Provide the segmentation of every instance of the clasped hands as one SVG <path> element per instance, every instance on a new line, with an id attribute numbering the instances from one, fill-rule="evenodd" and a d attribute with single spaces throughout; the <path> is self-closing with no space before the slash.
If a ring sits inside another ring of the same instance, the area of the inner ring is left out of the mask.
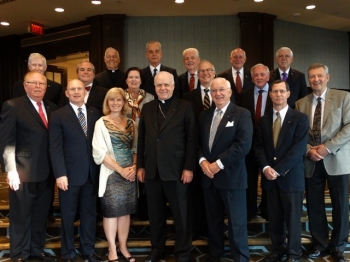
<path id="1" fill-rule="evenodd" d="M 124 167 L 126 168 L 120 168 L 119 172 L 118 173 L 125 179 L 131 182 L 135 181 L 136 177 L 136 165 L 132 165 L 134 166 Z"/>
<path id="2" fill-rule="evenodd" d="M 266 167 L 263 172 L 265 176 L 268 180 L 275 180 L 278 176 L 277 172 L 272 168 L 270 167 Z"/>
<path id="3" fill-rule="evenodd" d="M 313 146 L 310 148 L 307 154 L 310 160 L 315 161 L 319 161 L 323 159 L 325 159 L 323 158 L 329 154 L 329 153 L 327 149 L 324 145 L 325 144 L 320 144 L 322 145 Z"/>
<path id="4" fill-rule="evenodd" d="M 210 163 L 206 160 L 203 160 L 200 164 L 200 166 L 204 174 L 210 178 L 213 179 L 216 173 L 217 173 L 221 170 L 217 163 L 216 162 Z"/>

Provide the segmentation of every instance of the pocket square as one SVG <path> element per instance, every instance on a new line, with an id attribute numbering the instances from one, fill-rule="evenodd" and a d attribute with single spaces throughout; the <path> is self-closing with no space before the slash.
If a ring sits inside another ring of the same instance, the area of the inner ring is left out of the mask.
<path id="1" fill-rule="evenodd" d="M 226 127 L 233 127 L 234 125 L 234 121 L 228 121 L 228 124 L 227 122 Z"/>

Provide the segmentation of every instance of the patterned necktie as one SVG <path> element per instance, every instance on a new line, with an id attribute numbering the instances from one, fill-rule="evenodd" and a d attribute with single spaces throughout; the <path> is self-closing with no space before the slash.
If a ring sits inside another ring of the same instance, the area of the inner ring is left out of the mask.
<path id="1" fill-rule="evenodd" d="M 204 110 L 206 110 L 210 108 L 210 99 L 208 93 L 210 91 L 209 88 L 205 88 L 204 91 L 205 93 L 203 103 Z"/>
<path id="2" fill-rule="evenodd" d="M 157 73 L 157 69 L 155 67 L 153 71 L 155 71 L 153 73 L 153 77 L 155 77 Z"/>
<path id="3" fill-rule="evenodd" d="M 313 126 L 311 131 L 314 138 L 314 140 L 316 144 L 317 145 L 321 144 L 321 113 L 322 105 L 321 101 L 322 99 L 323 98 L 319 97 L 317 99 L 317 104 L 315 108 L 313 122 Z"/>
<path id="4" fill-rule="evenodd" d="M 37 103 L 39 110 L 39 115 L 44 124 L 47 129 L 48 127 L 48 123 L 46 119 L 45 115 L 43 111 L 41 102 L 37 102 Z"/>
<path id="5" fill-rule="evenodd" d="M 287 75 L 284 71 L 282 74 L 282 79 L 283 81 L 287 81 Z"/>
<path id="6" fill-rule="evenodd" d="M 236 83 L 235 83 L 238 94 L 239 93 L 242 91 L 242 83 L 240 75 L 240 73 L 238 70 L 236 73 Z"/>
<path id="7" fill-rule="evenodd" d="M 85 87 L 86 91 L 90 92 L 89 91 L 91 90 L 91 86 L 87 86 Z"/>
<path id="8" fill-rule="evenodd" d="M 195 80 L 194 75 L 196 74 L 189 74 L 191 75 L 189 85 L 189 89 L 191 92 L 194 88 Z"/>
<path id="9" fill-rule="evenodd" d="M 257 100 L 256 106 L 255 119 L 255 128 L 257 128 L 259 120 L 260 120 L 261 116 L 262 100 L 262 96 L 263 90 L 259 90 L 259 94 Z"/>
<path id="10" fill-rule="evenodd" d="M 276 148 L 280 132 L 281 128 L 281 117 L 279 112 L 276 112 L 276 115 L 277 117 L 274 122 L 273 127 L 273 135 L 274 147 Z"/>
<path id="11" fill-rule="evenodd" d="M 87 126 L 86 119 L 82 111 L 82 108 L 78 108 L 78 118 L 80 125 L 81 125 L 86 137 L 87 137 Z"/>
<path id="12" fill-rule="evenodd" d="M 209 142 L 209 150 L 211 151 L 212 146 L 217 130 L 218 127 L 221 120 L 222 114 L 222 110 L 220 109 L 215 110 L 216 114 L 214 117 L 210 131 Z"/>

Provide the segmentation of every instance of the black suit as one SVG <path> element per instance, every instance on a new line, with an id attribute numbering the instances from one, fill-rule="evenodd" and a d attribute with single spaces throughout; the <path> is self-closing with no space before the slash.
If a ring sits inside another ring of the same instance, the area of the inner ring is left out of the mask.
<path id="1" fill-rule="evenodd" d="M 56 179 L 63 176 L 67 176 L 69 186 L 67 191 L 59 190 L 59 194 L 62 220 L 61 233 L 61 254 L 64 259 L 70 259 L 74 258 L 76 254 L 74 244 L 74 221 L 76 212 L 78 208 L 81 220 L 80 230 L 81 254 L 86 255 L 94 253 L 96 218 L 96 200 L 99 168 L 94 162 L 92 154 L 92 140 L 95 123 L 101 116 L 101 112 L 92 107 L 86 106 L 87 116 L 87 132 L 88 136 L 86 137 L 77 117 L 77 113 L 69 103 L 67 105 L 54 112 L 50 121 L 50 153 L 54 174 Z"/>
<path id="2" fill-rule="evenodd" d="M 86 104 L 99 110 L 102 111 L 103 103 L 105 97 L 108 91 L 108 89 L 93 84 L 91 88 L 89 96 L 87 101 Z M 68 103 L 69 101 L 64 92 L 63 92 L 59 103 L 59 107 L 62 107 Z"/>
<path id="3" fill-rule="evenodd" d="M 142 71 L 143 81 L 141 85 L 141 89 L 145 90 L 146 92 L 152 94 L 157 99 L 157 95 L 155 91 L 154 83 L 153 72 L 151 72 L 150 66 L 148 66 L 140 70 Z M 160 69 L 160 71 L 165 71 L 170 73 L 174 76 L 175 88 L 173 94 L 175 96 L 180 97 L 180 88 L 178 80 L 178 76 L 176 70 L 172 68 L 165 66 L 161 64 Z"/>
<path id="4" fill-rule="evenodd" d="M 1 164 L 4 172 L 17 170 L 21 183 L 18 191 L 9 190 L 10 210 L 10 256 L 13 261 L 19 258 L 27 259 L 29 255 L 34 256 L 40 256 L 45 245 L 46 225 L 47 216 L 52 202 L 53 188 L 53 179 L 49 154 L 49 136 L 48 131 L 41 119 L 37 110 L 29 99 L 27 95 L 21 97 L 12 99 L 5 102 L 2 107 L 0 127 L 0 142 Z M 56 105 L 44 99 L 43 104 L 48 118 L 50 118 L 51 112 L 56 109 Z M 12 151 L 10 146 L 15 147 Z"/>
<path id="5" fill-rule="evenodd" d="M 47 79 L 47 88 L 44 96 L 44 100 L 46 100 L 50 101 L 55 104 L 58 105 L 60 98 L 62 90 L 62 85 L 56 82 Z M 13 84 L 12 94 L 11 98 L 14 98 L 22 96 L 26 94 L 23 83 L 25 81 L 17 81 L 17 82 Z"/>
<path id="6" fill-rule="evenodd" d="M 236 99 L 237 101 L 238 96 L 238 92 L 235 85 L 232 73 L 232 68 L 229 69 L 217 75 L 219 76 L 216 77 L 222 77 L 229 81 L 231 85 L 231 88 L 233 92 L 233 95 Z M 242 91 L 254 86 L 254 85 L 252 82 L 251 74 L 249 70 L 244 68 L 244 74 L 243 78 L 241 75 L 243 82 Z"/>
<path id="7" fill-rule="evenodd" d="M 246 198 L 247 175 L 244 158 L 249 151 L 252 141 L 252 124 L 251 117 L 247 109 L 236 106 L 231 101 L 228 107 L 220 122 L 210 151 L 208 145 L 212 121 L 214 114 L 215 107 L 212 107 L 201 114 L 199 119 L 200 141 L 199 158 L 203 157 L 211 163 L 219 159 L 224 166 L 224 169 L 219 171 L 212 179 L 202 173 L 202 184 L 204 195 L 208 223 L 209 243 L 209 249 L 210 255 L 218 259 L 223 255 L 224 251 L 223 224 L 225 210 L 229 218 L 228 231 L 231 253 L 235 261 L 249 261 L 249 251 L 247 235 Z"/>
<path id="8" fill-rule="evenodd" d="M 187 70 L 186 72 L 180 75 L 179 76 L 178 78 L 180 90 L 180 97 L 183 97 L 184 94 L 190 91 L 189 86 L 188 76 L 189 72 Z M 195 87 L 195 89 L 199 89 L 200 87 L 200 82 L 198 79 L 197 83 L 197 87 Z"/>
<path id="9" fill-rule="evenodd" d="M 151 227 L 151 233 L 152 253 L 157 256 L 164 253 L 166 237 L 165 209 L 167 200 L 174 216 L 176 236 L 175 253 L 176 261 L 189 261 L 192 243 L 191 238 L 192 233 L 190 219 L 189 204 L 188 200 L 189 196 L 189 184 L 182 184 L 181 178 L 183 170 L 194 171 L 196 164 L 197 146 L 196 127 L 195 118 L 190 103 L 175 96 L 168 100 L 168 109 L 165 113 L 165 119 L 162 115 L 159 109 L 159 100 L 154 100 L 148 103 L 143 106 L 139 123 L 138 144 L 138 168 L 145 168 L 145 184 L 148 203 L 148 210 Z"/>
<path id="10" fill-rule="evenodd" d="M 280 132 L 276 148 L 274 147 L 273 134 L 273 112 L 264 115 L 261 119 L 258 130 L 256 134 L 255 152 L 257 161 L 262 171 L 267 165 L 272 168 L 280 175 L 274 180 L 268 180 L 265 175 L 262 175 L 262 188 L 266 191 L 268 202 L 269 230 L 275 253 L 281 254 L 287 253 L 289 259 L 300 259 L 302 254 L 301 249 L 301 225 L 300 221 L 302 213 L 302 204 L 304 195 L 305 183 L 303 162 L 303 158 L 307 141 L 307 136 L 309 129 L 309 122 L 307 116 L 288 107 Z M 286 249 L 286 237 L 284 224 L 286 224 L 288 232 L 288 244 Z"/>
<path id="11" fill-rule="evenodd" d="M 124 89 L 126 88 L 126 84 L 124 81 L 124 72 L 123 72 L 119 69 L 118 69 L 113 72 L 110 70 L 106 70 L 96 75 L 94 79 L 94 84 L 101 87 L 108 89 L 112 88 L 113 87 L 120 87 Z"/>
<path id="12" fill-rule="evenodd" d="M 247 202 L 247 212 L 249 220 L 254 217 L 257 213 L 257 197 L 258 183 L 259 167 L 256 161 L 254 152 L 253 145 L 249 153 L 246 157 L 246 164 L 248 176 Z M 238 99 L 238 105 L 245 108 L 249 110 L 251 114 L 253 123 L 253 142 L 257 133 L 257 128 L 254 124 L 255 114 L 255 96 L 254 98 L 255 87 L 251 87 L 246 90 L 242 91 L 239 95 Z M 272 110 L 272 102 L 268 94 L 267 94 L 265 110 L 264 114 Z M 264 206 L 267 203 L 262 200 L 263 204 L 261 207 L 263 213 L 267 211 Z"/>
<path id="13" fill-rule="evenodd" d="M 287 101 L 289 106 L 293 108 L 295 107 L 295 102 L 300 99 L 308 95 L 308 90 L 307 85 L 305 80 L 305 76 L 303 73 L 291 68 L 290 68 L 287 80 L 287 82 L 289 86 L 290 92 L 290 96 Z M 272 82 L 276 80 L 281 80 L 281 78 L 278 67 L 270 72 L 270 78 L 269 82 L 271 87 Z"/>

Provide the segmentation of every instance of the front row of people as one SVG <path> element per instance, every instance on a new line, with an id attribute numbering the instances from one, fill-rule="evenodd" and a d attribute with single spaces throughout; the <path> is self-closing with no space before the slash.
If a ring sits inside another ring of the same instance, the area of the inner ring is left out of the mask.
<path id="1" fill-rule="evenodd" d="M 308 68 L 308 77 L 313 93 L 297 101 L 295 110 L 288 106 L 287 100 L 290 95 L 288 84 L 281 80 L 275 81 L 269 90 L 273 108 L 260 119 L 255 141 L 252 141 L 253 123 L 249 110 L 234 105 L 230 100 L 232 93 L 230 83 L 223 78 L 214 78 L 209 87 L 213 104 L 199 116 L 197 133 L 196 120 L 191 103 L 173 96 L 175 81 L 169 72 L 160 72 L 154 77 L 155 89 L 158 99 L 144 104 L 139 119 L 139 111 L 132 113 L 139 124 L 126 116 L 132 97 L 137 99 L 138 73 L 135 69 L 130 73 L 128 98 L 121 88 L 110 88 L 104 100 L 102 117 L 99 111 L 84 104 L 85 86 L 80 80 L 70 80 L 65 93 L 69 100 L 67 105 L 53 112 L 55 105 L 43 99 L 47 83 L 43 75 L 36 72 L 27 72 L 24 82 L 25 96 L 6 101 L 2 109 L 0 127 L 0 146 L 2 166 L 7 173 L 10 190 L 10 256 L 13 261 L 57 261 L 57 258 L 43 251 L 45 240 L 45 224 L 51 201 L 53 185 L 50 161 L 59 191 L 62 218 L 61 237 L 61 254 L 64 261 L 75 261 L 77 256 L 74 244 L 74 219 L 77 208 L 81 216 L 80 238 L 82 258 L 94 262 L 105 261 L 94 252 L 95 234 L 96 193 L 101 197 L 103 225 L 109 246 L 108 261 L 117 261 L 121 258 L 135 262 L 126 245 L 130 224 L 130 215 L 137 210 L 137 180 L 146 186 L 151 235 L 152 250 L 145 262 L 157 262 L 164 257 L 166 236 L 165 207 L 168 202 L 173 214 L 176 234 L 175 259 L 182 262 L 189 261 L 192 243 L 190 187 L 194 171 L 199 162 L 208 226 L 209 262 L 219 261 L 224 253 L 223 223 L 225 212 L 228 217 L 228 234 L 232 258 L 236 261 L 249 261 L 246 202 L 247 173 L 244 159 L 253 142 L 257 161 L 262 172 L 262 188 L 267 191 L 269 227 L 274 252 L 265 257 L 265 262 L 276 262 L 286 256 L 288 262 L 301 261 L 301 216 L 303 196 L 306 189 L 307 207 L 314 250 L 308 256 L 314 258 L 330 253 L 336 262 L 345 262 L 344 253 L 349 233 L 348 192 L 350 166 L 344 163 L 350 156 L 350 93 L 327 88 L 329 74 L 326 65 L 314 64 Z M 333 206 L 333 232 L 329 242 L 324 200 L 324 188 L 327 181 Z M 114 242 L 118 234 L 119 248 Z"/>

